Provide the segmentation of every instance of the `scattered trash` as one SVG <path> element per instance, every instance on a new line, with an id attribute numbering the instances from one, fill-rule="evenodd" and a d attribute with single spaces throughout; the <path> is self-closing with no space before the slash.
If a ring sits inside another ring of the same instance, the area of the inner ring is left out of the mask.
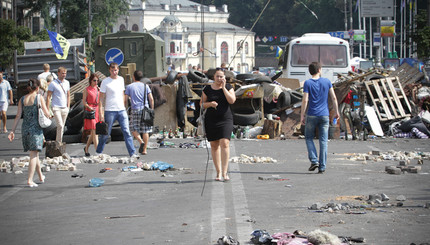
<path id="1" fill-rule="evenodd" d="M 82 178 L 85 176 L 83 174 L 79 175 L 75 173 L 76 174 L 71 175 L 72 178 Z"/>
<path id="2" fill-rule="evenodd" d="M 281 181 L 288 180 L 290 179 L 282 178 L 278 175 L 272 175 L 271 177 L 267 177 L 259 176 L 258 179 L 261 180 L 266 180 L 264 181 L 270 180 Z"/>
<path id="3" fill-rule="evenodd" d="M 97 178 L 93 178 L 89 180 L 89 187 L 99 187 L 103 185 L 105 181 L 103 179 Z"/>
<path id="4" fill-rule="evenodd" d="M 249 164 L 254 163 L 277 163 L 277 160 L 273 159 L 274 158 L 268 157 L 248 156 L 244 154 L 242 154 L 238 157 L 233 157 L 229 160 L 232 162 L 237 163 Z"/>
<path id="5" fill-rule="evenodd" d="M 259 230 L 254 230 L 251 234 L 252 237 L 251 237 L 250 241 L 255 244 L 264 244 L 268 243 L 272 241 L 272 237 L 270 235 L 266 230 L 262 230 L 258 229 Z"/>
<path id="6" fill-rule="evenodd" d="M 174 167 L 173 166 L 173 165 L 160 161 L 158 161 L 153 164 L 152 163 L 151 169 L 156 170 L 164 171 L 169 169 Z"/>
<path id="7" fill-rule="evenodd" d="M 104 172 L 109 171 L 113 169 L 111 168 L 104 168 L 100 170 L 99 173 L 106 173 Z"/>
<path id="8" fill-rule="evenodd" d="M 234 237 L 228 236 L 224 236 L 220 238 L 219 238 L 217 242 L 218 245 L 239 245 L 240 243 L 233 238 Z"/>

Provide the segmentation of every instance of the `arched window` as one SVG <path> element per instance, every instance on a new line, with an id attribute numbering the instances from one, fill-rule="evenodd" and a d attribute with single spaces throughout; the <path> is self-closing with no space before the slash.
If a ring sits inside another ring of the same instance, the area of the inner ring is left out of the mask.
<path id="1" fill-rule="evenodd" d="M 188 42 L 187 47 L 187 53 L 190 53 L 188 54 L 192 53 L 192 43 L 190 42 Z"/>
<path id="2" fill-rule="evenodd" d="M 245 54 L 249 54 L 249 51 L 248 42 L 245 42 Z"/>
<path id="3" fill-rule="evenodd" d="M 228 63 L 228 46 L 227 41 L 226 43 L 225 41 L 221 43 L 221 63 Z"/>
<path id="4" fill-rule="evenodd" d="M 241 42 L 239 42 L 241 41 L 237 42 L 237 50 L 241 50 L 240 49 Z"/>
<path id="5" fill-rule="evenodd" d="M 120 27 L 120 31 L 125 31 L 126 30 L 126 26 L 123 24 L 121 24 Z"/>
<path id="6" fill-rule="evenodd" d="M 137 24 L 133 24 L 132 29 L 132 31 L 137 31 L 135 32 L 139 31 L 139 28 Z"/>
<path id="7" fill-rule="evenodd" d="M 170 42 L 170 53 L 175 53 L 175 43 L 174 42 Z"/>

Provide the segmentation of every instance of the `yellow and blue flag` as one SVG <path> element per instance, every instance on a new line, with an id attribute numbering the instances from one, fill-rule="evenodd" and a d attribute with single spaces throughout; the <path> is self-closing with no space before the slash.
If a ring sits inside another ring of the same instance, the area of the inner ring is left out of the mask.
<path id="1" fill-rule="evenodd" d="M 61 35 L 55 32 L 50 31 L 46 29 L 49 35 L 51 42 L 53 48 L 56 54 L 58 60 L 59 59 L 67 59 L 68 53 L 70 46 L 70 42 L 65 38 Z"/>
<path id="2" fill-rule="evenodd" d="M 274 56 L 278 59 L 282 56 L 283 52 L 283 49 L 278 46 L 277 45 L 276 51 L 276 55 Z"/>

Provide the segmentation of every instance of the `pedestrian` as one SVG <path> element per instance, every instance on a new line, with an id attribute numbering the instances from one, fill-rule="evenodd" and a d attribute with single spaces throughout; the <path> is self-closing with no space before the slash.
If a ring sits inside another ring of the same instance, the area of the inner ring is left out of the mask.
<path id="1" fill-rule="evenodd" d="M 84 106 L 84 110 L 94 112 L 94 118 L 86 118 L 84 113 L 84 130 L 90 130 L 90 134 L 87 141 L 86 145 L 84 149 L 85 156 L 90 156 L 90 153 L 88 152 L 89 146 L 93 143 L 96 151 L 98 144 L 98 138 L 95 131 L 96 125 L 99 121 L 99 113 L 98 106 L 100 97 L 99 86 L 98 88 L 99 77 L 96 73 L 92 73 L 89 78 L 89 83 L 88 87 L 84 90 L 82 102 Z"/>
<path id="2" fill-rule="evenodd" d="M 305 136 L 308 153 L 308 157 L 311 163 L 311 164 L 308 170 L 313 171 L 318 168 L 318 173 L 324 173 L 326 168 L 327 156 L 327 148 L 329 125 L 329 116 L 328 97 L 331 96 L 333 107 L 335 110 L 334 118 L 339 119 L 338 103 L 330 80 L 326 78 L 322 78 L 321 75 L 322 68 L 320 62 L 312 62 L 309 66 L 309 71 L 312 77 L 312 78 L 305 81 L 304 86 L 301 110 L 301 124 L 305 126 Z M 315 129 L 318 128 L 319 142 L 320 149 L 319 158 L 313 141 L 315 134 Z"/>
<path id="3" fill-rule="evenodd" d="M 146 107 L 154 109 L 154 101 L 150 87 L 146 83 L 145 81 L 151 81 L 148 79 L 143 77 L 143 72 L 136 70 L 133 75 L 133 83 L 127 86 L 125 91 L 126 97 L 127 102 L 129 97 L 131 102 L 130 125 L 130 129 L 132 132 L 133 136 L 137 139 L 140 144 L 139 151 L 140 154 L 145 155 L 147 154 L 147 147 L 149 139 L 149 133 L 152 133 L 152 125 L 147 125 L 143 122 L 142 118 L 143 108 Z"/>
<path id="4" fill-rule="evenodd" d="M 140 157 L 134 153 L 136 152 L 134 145 L 132 136 L 129 129 L 129 122 L 126 110 L 125 109 L 125 93 L 124 95 L 125 88 L 123 76 L 118 76 L 119 68 L 117 63 L 110 63 L 109 68 L 110 76 L 102 81 L 100 89 L 99 118 L 100 121 L 105 121 L 108 125 L 108 135 L 99 135 L 99 142 L 96 153 L 100 154 L 103 152 L 108 136 L 111 132 L 113 123 L 117 120 L 119 122 L 123 135 L 127 150 L 130 156 L 138 158 Z"/>
<path id="5" fill-rule="evenodd" d="M 42 79 L 49 80 L 46 78 L 50 75 L 53 76 L 53 79 L 57 79 L 57 75 L 56 75 L 50 71 L 50 65 L 46 63 L 44 65 L 43 63 L 43 68 L 44 72 L 40 73 L 37 78 L 38 80 Z"/>
<path id="6" fill-rule="evenodd" d="M 40 87 L 40 81 L 36 79 L 30 79 L 28 82 L 28 87 L 29 93 L 21 98 L 18 103 L 18 107 L 12 130 L 8 136 L 8 139 L 12 142 L 15 137 L 15 132 L 22 113 L 23 115 L 23 121 L 21 129 L 22 143 L 25 152 L 29 151 L 30 159 L 28 170 L 28 178 L 27 183 L 28 187 L 35 187 L 39 186 L 33 181 L 34 172 L 38 173 L 40 183 L 44 183 L 45 177 L 42 173 L 40 163 L 39 154 L 42 150 L 43 142 L 43 131 L 38 122 L 38 112 L 39 104 L 42 109 L 45 116 L 49 117 L 49 112 L 47 109 L 43 96 L 38 95 L 39 85 Z"/>
<path id="7" fill-rule="evenodd" d="M 2 133 L 7 133 L 7 125 L 6 127 L 7 119 L 7 111 L 9 104 L 13 105 L 13 94 L 11 86 L 9 82 L 5 79 L 3 79 L 3 71 L 0 70 L 0 107 L 1 119 L 3 124 Z"/>
<path id="8" fill-rule="evenodd" d="M 56 123 L 57 127 L 56 136 L 56 140 L 58 143 L 62 143 L 63 134 L 66 120 L 70 109 L 70 85 L 69 81 L 65 79 L 67 75 L 67 69 L 63 67 L 58 67 L 58 78 L 51 82 L 48 87 L 47 104 L 47 108 L 51 108 L 50 107 L 52 103 L 52 109 Z"/>
<path id="9" fill-rule="evenodd" d="M 226 83 L 224 69 L 220 68 L 217 68 L 214 77 L 214 82 L 203 89 L 202 96 L 202 105 L 206 112 L 204 122 L 204 126 L 206 133 L 207 140 L 210 141 L 212 157 L 217 174 L 215 180 L 220 182 L 222 178 L 226 181 L 230 180 L 228 173 L 229 157 L 230 153 L 229 148 L 231 135 L 233 130 L 233 116 L 230 108 L 230 104 L 233 104 L 236 100 L 235 92 L 232 86 Z"/>

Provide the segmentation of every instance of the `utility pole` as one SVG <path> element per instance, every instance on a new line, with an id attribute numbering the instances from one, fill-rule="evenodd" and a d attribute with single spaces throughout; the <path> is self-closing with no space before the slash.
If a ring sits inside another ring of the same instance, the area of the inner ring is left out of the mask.
<path id="1" fill-rule="evenodd" d="M 346 1 L 348 0 L 344 0 L 344 17 L 345 31 L 348 31 L 347 20 L 347 3 Z"/>
<path id="2" fill-rule="evenodd" d="M 88 49 L 91 50 L 92 36 L 91 37 L 92 33 L 92 26 L 91 21 L 92 21 L 91 4 L 91 0 L 88 0 Z"/>
<path id="3" fill-rule="evenodd" d="M 58 0 L 57 3 L 56 9 L 57 19 L 57 27 L 56 29 L 57 33 L 60 33 L 60 27 L 61 23 L 60 16 L 61 0 Z"/>
<path id="4" fill-rule="evenodd" d="M 350 29 L 353 30 L 353 19 L 352 4 L 352 0 L 349 0 L 349 4 L 350 20 Z M 350 55 L 352 59 L 354 55 L 354 41 L 353 37 L 354 36 L 350 37 L 350 53 L 351 53 Z"/>

